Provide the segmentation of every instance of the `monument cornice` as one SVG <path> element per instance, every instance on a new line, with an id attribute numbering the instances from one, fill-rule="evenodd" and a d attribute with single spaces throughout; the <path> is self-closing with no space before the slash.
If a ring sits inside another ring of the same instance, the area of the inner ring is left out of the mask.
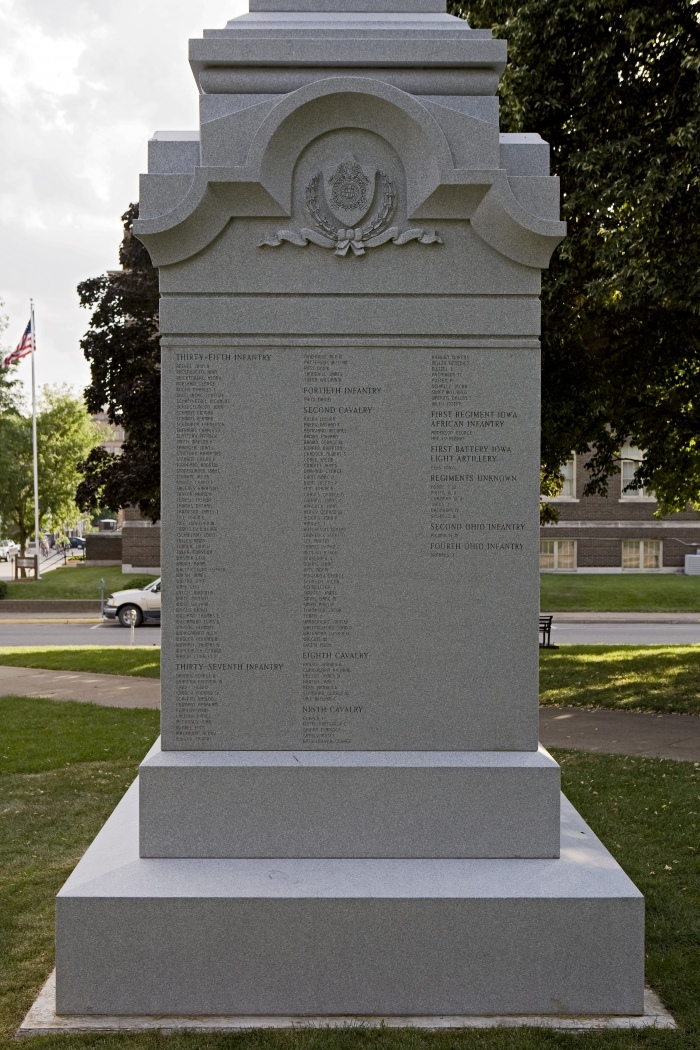
<path id="1" fill-rule="evenodd" d="M 378 30 L 371 36 L 338 32 L 335 39 L 324 34 L 315 39 L 308 39 L 308 35 L 297 39 L 271 37 L 261 31 L 260 35 L 242 38 L 209 38 L 190 41 L 190 63 L 197 80 L 205 69 L 254 66 L 377 66 L 451 68 L 489 68 L 501 75 L 506 65 L 506 42 L 502 40 L 468 39 L 455 39 L 442 32 L 414 39 L 405 35 L 398 39 L 394 36 L 380 37 Z M 352 45 L 352 57 L 349 57 L 346 45 Z"/>

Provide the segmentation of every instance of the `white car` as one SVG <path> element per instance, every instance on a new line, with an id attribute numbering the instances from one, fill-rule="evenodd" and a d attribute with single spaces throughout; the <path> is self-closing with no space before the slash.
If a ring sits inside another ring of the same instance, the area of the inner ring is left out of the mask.
<path id="1" fill-rule="evenodd" d="M 104 608 L 104 616 L 109 619 L 118 619 L 122 626 L 131 626 L 131 615 L 135 613 L 134 626 L 140 626 L 145 622 L 161 622 L 161 579 L 159 578 L 142 589 L 137 588 L 121 590 L 109 595 Z"/>
<path id="2" fill-rule="evenodd" d="M 18 544 L 13 541 L 8 539 L 0 540 L 0 560 L 7 562 L 21 551 Z"/>

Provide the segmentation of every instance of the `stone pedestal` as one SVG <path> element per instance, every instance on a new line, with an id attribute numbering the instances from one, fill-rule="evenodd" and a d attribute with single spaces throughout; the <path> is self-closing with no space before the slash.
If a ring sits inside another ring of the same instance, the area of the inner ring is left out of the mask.
<path id="1" fill-rule="evenodd" d="M 541 746 L 538 752 L 458 752 L 228 751 L 184 752 L 162 751 L 157 744 L 142 763 L 140 778 L 140 856 L 182 858 L 397 858 L 558 857 L 559 853 L 559 766 Z"/>
<path id="2" fill-rule="evenodd" d="M 61 1014 L 260 1015 L 336 1015 L 641 1014 L 643 1010 L 643 899 L 634 886 L 565 798 L 561 810 L 561 857 L 555 860 L 307 859 L 145 860 L 138 855 L 138 785 L 132 787 L 65 885 L 58 898 L 57 1012 Z"/>
<path id="3" fill-rule="evenodd" d="M 191 64 L 202 95 L 199 131 L 158 133 L 151 142 L 136 231 L 160 269 L 163 394 L 163 737 L 142 763 L 141 775 L 58 896 L 56 1011 L 84 1015 L 628 1015 L 643 1012 L 643 902 L 640 894 L 559 792 L 559 768 L 538 740 L 539 275 L 565 231 L 558 218 L 558 181 L 549 175 L 547 146 L 538 136 L 500 134 L 496 88 L 505 63 L 505 43 L 446 14 L 437 0 L 255 0 L 250 13 L 191 43 Z"/>

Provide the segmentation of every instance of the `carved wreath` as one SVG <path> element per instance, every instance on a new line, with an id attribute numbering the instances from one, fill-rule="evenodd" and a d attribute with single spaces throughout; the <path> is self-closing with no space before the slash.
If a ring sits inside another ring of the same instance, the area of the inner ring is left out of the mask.
<path id="1" fill-rule="evenodd" d="M 386 227 L 394 211 L 396 196 L 394 185 L 386 173 L 380 170 L 377 174 L 379 179 L 379 189 L 376 206 L 364 225 L 351 228 L 336 225 L 324 209 L 319 199 L 321 172 L 315 173 L 305 187 L 304 202 L 308 212 L 318 228 L 281 229 L 260 242 L 259 246 L 279 247 L 284 241 L 299 246 L 306 246 L 311 243 L 324 248 L 335 248 L 335 255 L 346 256 L 350 250 L 354 256 L 364 255 L 366 250 L 391 242 L 397 245 L 403 245 L 411 241 L 417 241 L 422 244 L 444 243 L 436 231 L 413 228 L 402 230 L 397 226 Z M 360 181 L 365 177 L 352 172 L 353 176 L 357 181 L 354 185 L 360 188 L 357 196 L 364 200 L 365 189 Z M 345 175 L 348 163 L 339 165 L 332 179 Z M 334 187 L 333 202 L 343 208 Z"/>

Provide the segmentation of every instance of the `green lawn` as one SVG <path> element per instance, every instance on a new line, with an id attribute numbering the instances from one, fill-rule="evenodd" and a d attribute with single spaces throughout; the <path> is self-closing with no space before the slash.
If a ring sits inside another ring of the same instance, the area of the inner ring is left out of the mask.
<path id="1" fill-rule="evenodd" d="M 100 578 L 105 579 L 105 599 L 112 591 L 141 587 L 155 579 L 154 575 L 141 575 L 123 574 L 118 566 L 110 567 L 87 567 L 79 561 L 70 566 L 50 571 L 38 581 L 32 580 L 8 582 L 6 599 L 87 599 L 100 600 Z"/>
<path id="2" fill-rule="evenodd" d="M 540 650 L 540 704 L 547 706 L 576 706 L 628 710 L 671 712 L 700 715 L 700 646 L 566 645 L 557 650 Z"/>
<path id="3" fill-rule="evenodd" d="M 155 739 L 159 730 L 159 712 L 150 710 L 103 707 L 70 701 L 56 702 L 38 698 L 2 696 L 0 700 L 0 720 L 3 730 L 0 740 L 0 777 L 9 773 L 36 774 L 84 763 L 127 761 L 131 773 Z"/>
<path id="4" fill-rule="evenodd" d="M 57 670 L 78 671 L 158 678 L 160 674 L 160 646 L 113 646 L 72 646 L 64 647 L 54 646 L 32 647 L 0 647 L 0 665 Z"/>
<path id="5" fill-rule="evenodd" d="M 700 612 L 700 577 L 689 577 L 672 574 L 589 574 L 545 574 L 540 575 L 541 587 L 540 609 L 545 612 L 586 611 L 643 612 Z"/>
<path id="6" fill-rule="evenodd" d="M 233 1035 L 179 1034 L 163 1038 L 157 1034 L 52 1036 L 31 1044 L 41 1050 L 225 1050 L 471 1050 L 539 1050 L 544 1047 L 588 1050 L 691 1050 L 700 1046 L 700 868 L 698 857 L 700 770 L 688 763 L 561 752 L 565 791 L 647 897 L 647 979 L 682 1025 L 681 1032 L 648 1031 L 571 1034 L 534 1030 L 496 1030 L 432 1033 L 404 1030 L 371 1030 L 264 1032 Z M 128 785 L 157 730 L 158 713 L 6 697 L 0 703 L 4 731 L 0 753 L 0 1050 L 14 1050 L 13 1033 L 53 965 L 53 897 Z"/>

